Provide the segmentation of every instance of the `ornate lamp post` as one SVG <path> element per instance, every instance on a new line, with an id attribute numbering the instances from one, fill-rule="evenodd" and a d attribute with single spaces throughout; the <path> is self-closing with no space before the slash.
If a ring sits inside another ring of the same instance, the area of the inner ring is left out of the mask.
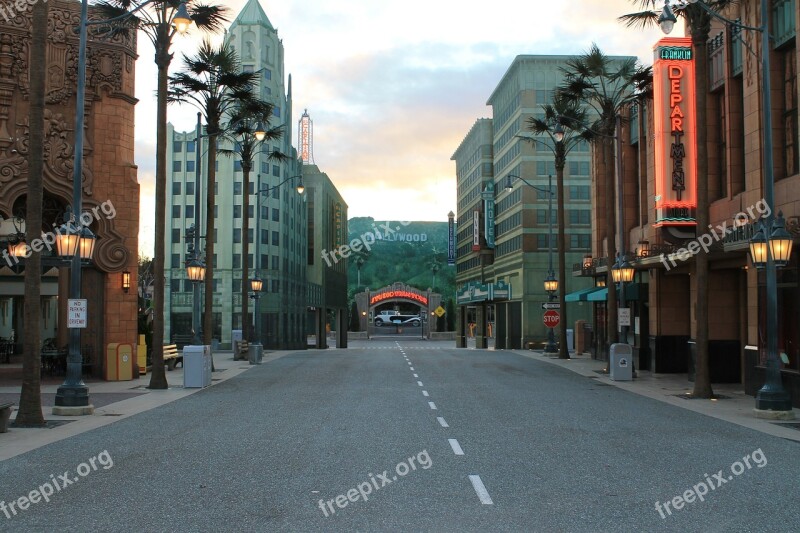
<path id="1" fill-rule="evenodd" d="M 511 190 L 513 187 L 512 177 L 539 191 L 548 194 L 548 273 L 544 282 L 544 288 L 548 295 L 548 302 L 553 302 L 556 298 L 556 293 L 559 287 L 559 282 L 555 275 L 553 268 L 553 218 L 552 203 L 554 194 L 552 183 L 552 174 L 548 178 L 548 188 L 545 189 L 532 184 L 520 177 L 515 175 L 510 174 L 506 176 L 505 190 Z M 544 350 L 545 353 L 558 353 L 558 347 L 555 341 L 555 337 L 554 328 L 548 328 L 547 343 Z M 559 254 L 559 263 L 563 262 L 563 257 Z M 563 129 L 560 136 L 563 141 Z M 558 130 L 555 135 L 558 137 Z"/>
<path id="2" fill-rule="evenodd" d="M 70 300 L 80 299 L 81 291 L 81 259 L 91 259 L 94 248 L 94 236 L 87 226 L 75 224 L 80 218 L 82 207 L 82 193 L 81 189 L 85 132 L 84 127 L 87 32 L 88 25 L 111 23 L 129 18 L 133 14 L 152 2 L 145 2 L 133 10 L 115 18 L 103 21 L 88 21 L 88 0 L 82 0 L 80 16 L 78 63 L 76 95 L 75 129 L 75 142 L 73 172 L 73 190 L 72 217 L 61 229 L 61 235 L 57 241 L 60 257 L 72 260 L 69 292 Z M 80 351 L 80 331 L 76 328 L 70 328 L 66 378 L 64 383 L 57 389 L 53 414 L 70 415 L 92 414 L 94 408 L 89 403 L 88 387 L 82 382 L 82 357 Z M 186 10 L 185 1 L 181 3 L 173 19 L 177 30 L 182 33 L 187 30 L 191 22 Z"/>

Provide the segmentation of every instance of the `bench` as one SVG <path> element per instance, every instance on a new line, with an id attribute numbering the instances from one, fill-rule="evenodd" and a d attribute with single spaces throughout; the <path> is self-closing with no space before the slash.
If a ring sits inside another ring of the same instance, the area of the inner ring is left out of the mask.
<path id="1" fill-rule="evenodd" d="M 11 409 L 14 404 L 13 402 L 6 402 L 4 403 L 0 403 L 0 433 L 4 433 L 8 431 L 8 421 L 10 417 L 11 413 Z"/>
<path id="2" fill-rule="evenodd" d="M 246 340 L 242 340 L 240 341 L 235 341 L 234 346 L 234 360 L 241 360 L 248 359 L 249 347 L 249 342 Z"/>
<path id="3" fill-rule="evenodd" d="M 176 344 L 172 344 L 170 345 L 163 345 L 163 357 L 164 361 L 167 366 L 168 370 L 174 370 L 179 361 L 183 366 L 183 357 L 179 354 L 178 349 Z"/>

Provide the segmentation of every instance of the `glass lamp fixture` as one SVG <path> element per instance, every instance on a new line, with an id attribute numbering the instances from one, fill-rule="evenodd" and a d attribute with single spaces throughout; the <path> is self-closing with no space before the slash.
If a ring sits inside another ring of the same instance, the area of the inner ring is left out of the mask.
<path id="1" fill-rule="evenodd" d="M 180 34 L 184 34 L 189 28 L 192 22 L 187 9 L 185 1 L 181 1 L 177 11 L 173 17 L 172 22 L 176 29 Z"/>
<path id="2" fill-rule="evenodd" d="M 257 276 L 250 280 L 250 283 L 251 291 L 255 293 L 259 293 L 262 291 L 263 285 L 263 280 Z"/>
<path id="3" fill-rule="evenodd" d="M 785 228 L 785 221 L 781 212 L 779 212 L 777 217 L 773 223 L 773 230 L 770 236 L 769 245 L 771 255 L 776 267 L 780 268 L 788 265 L 791 255 L 793 242 L 791 234 Z"/>
<path id="4" fill-rule="evenodd" d="M 767 263 L 767 241 L 765 235 L 763 223 L 760 223 L 758 231 L 751 237 L 749 246 L 750 256 L 753 263 L 757 269 L 761 269 L 765 267 Z"/>
<path id="5" fill-rule="evenodd" d="M 302 179 L 302 176 L 300 176 L 298 185 L 296 188 L 297 193 L 302 195 L 305 190 Z"/>
<path id="6" fill-rule="evenodd" d="M 131 278 L 131 273 L 126 270 L 122 272 L 122 288 L 125 293 L 128 293 L 130 288 Z"/>
<path id="7" fill-rule="evenodd" d="M 204 264 L 196 259 L 192 259 L 187 262 L 186 270 L 188 279 L 193 282 L 200 282 L 204 281 L 205 277 L 206 269 Z"/>
<path id="8" fill-rule="evenodd" d="M 664 34 L 670 34 L 673 29 L 677 19 L 674 14 L 669 4 L 669 0 L 665 0 L 664 8 L 658 18 L 657 21 L 661 29 Z"/>
<path id="9" fill-rule="evenodd" d="M 544 288 L 546 292 L 555 293 L 558 289 L 558 281 L 554 276 L 553 272 L 550 272 L 544 281 Z"/>

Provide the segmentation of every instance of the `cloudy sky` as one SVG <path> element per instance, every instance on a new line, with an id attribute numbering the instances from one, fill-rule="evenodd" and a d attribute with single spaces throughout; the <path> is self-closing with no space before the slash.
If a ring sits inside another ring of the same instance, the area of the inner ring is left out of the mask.
<path id="1" fill-rule="evenodd" d="M 447 220 L 447 212 L 456 208 L 454 152 L 477 118 L 492 116 L 487 99 L 515 57 L 521 54 L 581 54 L 594 42 L 608 55 L 637 55 L 643 63 L 652 64 L 652 45 L 662 36 L 658 30 L 629 29 L 615 21 L 617 16 L 639 10 L 631 0 L 496 0 L 481 3 L 450 0 L 281 0 L 261 0 L 261 4 L 284 43 L 286 72 L 293 76 L 294 130 L 305 107 L 314 121 L 314 158 L 317 165 L 330 176 L 349 205 L 348 217 L 367 216 L 392 220 Z M 152 256 L 154 227 L 155 105 L 155 69 L 150 41 L 140 36 L 137 69 L 136 153 L 141 189 L 140 251 Z M 169 120 L 181 131 L 194 129 L 197 110 L 187 107 L 169 107 Z M 181 52 L 192 53 L 200 36 L 196 30 L 194 37 L 175 37 L 173 70 L 179 67 Z M 232 20 L 247 0 L 226 1 Z"/>

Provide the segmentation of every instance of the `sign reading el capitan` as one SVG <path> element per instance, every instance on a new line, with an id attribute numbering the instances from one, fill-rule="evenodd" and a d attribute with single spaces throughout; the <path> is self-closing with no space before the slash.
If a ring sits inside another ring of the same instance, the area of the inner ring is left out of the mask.
<path id="1" fill-rule="evenodd" d="M 654 226 L 696 226 L 697 188 L 695 74 L 695 66 L 690 38 L 663 38 L 656 44 L 653 70 L 655 141 L 655 196 L 656 218 Z"/>

